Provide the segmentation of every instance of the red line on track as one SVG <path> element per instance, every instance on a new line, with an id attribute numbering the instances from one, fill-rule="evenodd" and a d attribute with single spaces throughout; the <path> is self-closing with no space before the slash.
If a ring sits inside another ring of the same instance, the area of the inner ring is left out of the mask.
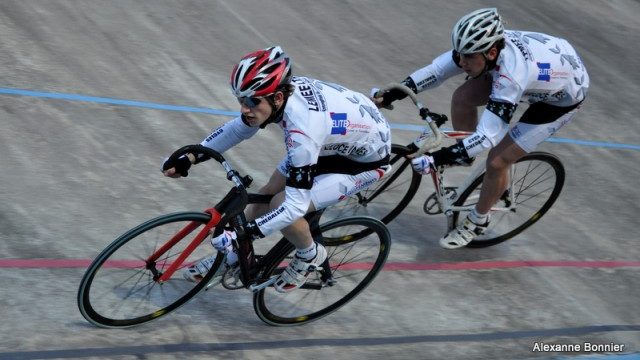
<path id="1" fill-rule="evenodd" d="M 610 268 L 633 267 L 640 267 L 640 261 L 547 261 L 523 260 L 521 261 L 497 261 L 475 262 L 429 263 L 408 263 L 390 262 L 386 263 L 384 270 L 389 271 L 416 271 L 439 270 L 477 270 L 488 269 L 521 268 L 564 267 L 587 268 Z M 87 268 L 90 264 L 92 260 L 86 259 L 0 259 L 0 268 L 18 268 L 41 269 L 68 268 Z M 116 260 L 114 261 L 109 261 L 109 267 L 117 268 L 138 267 L 142 265 L 141 260 Z M 342 270 L 368 268 L 367 264 L 354 263 L 341 266 Z"/>

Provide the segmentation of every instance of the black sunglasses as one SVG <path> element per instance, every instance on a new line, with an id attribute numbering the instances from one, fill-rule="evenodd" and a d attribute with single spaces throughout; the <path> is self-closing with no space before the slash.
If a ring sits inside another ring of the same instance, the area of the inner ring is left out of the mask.
<path id="1" fill-rule="evenodd" d="M 237 98 L 239 103 L 248 107 L 249 108 L 254 108 L 260 104 L 263 98 L 259 97 L 240 97 L 238 98 Z"/>

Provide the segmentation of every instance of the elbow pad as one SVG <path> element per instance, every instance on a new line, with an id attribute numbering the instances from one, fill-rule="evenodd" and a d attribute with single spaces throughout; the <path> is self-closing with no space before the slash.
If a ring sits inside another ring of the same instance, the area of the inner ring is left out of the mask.
<path id="1" fill-rule="evenodd" d="M 296 167 L 290 166 L 289 168 L 288 175 L 286 181 L 286 186 L 287 186 L 299 189 L 304 189 L 308 190 L 312 188 L 314 179 L 316 174 L 316 164 L 312 165 L 307 165 L 300 167 Z"/>

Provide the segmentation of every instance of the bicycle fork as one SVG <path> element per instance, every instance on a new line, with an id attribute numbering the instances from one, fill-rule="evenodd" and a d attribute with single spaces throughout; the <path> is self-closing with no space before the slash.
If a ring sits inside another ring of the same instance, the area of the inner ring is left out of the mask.
<path id="1" fill-rule="evenodd" d="M 152 272 L 155 281 L 162 283 L 170 279 L 175 272 L 184 262 L 188 257 L 204 240 L 208 235 L 211 229 L 217 225 L 221 218 L 221 214 L 216 209 L 208 209 L 204 211 L 211 214 L 211 219 L 178 257 L 175 261 L 173 261 L 165 271 L 161 273 L 156 267 L 156 261 L 176 244 L 200 226 L 200 223 L 192 222 L 186 226 L 175 235 L 149 257 L 146 261 L 146 268 Z"/>

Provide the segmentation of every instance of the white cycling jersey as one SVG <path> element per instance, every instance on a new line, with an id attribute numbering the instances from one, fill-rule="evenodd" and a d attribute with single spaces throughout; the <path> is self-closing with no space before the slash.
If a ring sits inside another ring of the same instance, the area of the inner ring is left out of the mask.
<path id="1" fill-rule="evenodd" d="M 500 52 L 495 65 L 489 72 L 492 78 L 491 100 L 480 119 L 475 133 L 463 141 L 467 153 L 471 158 L 486 149 L 496 145 L 508 131 L 508 123 L 515 110 L 515 105 L 521 102 L 532 104 L 539 103 L 569 108 L 584 101 L 589 85 L 589 77 L 583 63 L 573 47 L 564 39 L 536 32 L 506 30 L 504 34 L 505 46 Z M 418 92 L 436 87 L 450 77 L 464 72 L 456 65 L 451 50 L 437 57 L 430 65 L 416 71 L 410 75 L 416 86 Z M 538 135 L 535 140 L 527 140 L 523 137 L 516 141 L 522 147 L 530 150 L 541 141 Z M 552 123 L 558 118 L 554 115 L 549 115 L 550 119 L 535 119 L 539 124 Z M 558 126 L 552 125 L 556 131 Z"/>
<path id="2" fill-rule="evenodd" d="M 493 78 L 493 86 L 490 99 L 512 103 L 525 102 L 531 103 L 542 102 L 564 107 L 579 103 L 584 99 L 589 85 L 589 77 L 581 60 L 574 49 L 566 40 L 537 32 L 514 31 L 506 30 L 504 34 L 505 38 L 505 48 L 501 50 L 495 66 L 490 72 Z M 410 76 L 416 85 L 418 92 L 435 87 L 451 76 L 463 73 L 462 69 L 454 63 L 451 50 L 437 57 L 430 65 L 416 71 Z"/>
<path id="3" fill-rule="evenodd" d="M 286 176 L 292 174 L 291 170 L 308 168 L 318 164 L 319 159 L 332 159 L 323 163 L 333 172 L 341 173 L 341 159 L 346 159 L 343 166 L 346 173 L 350 173 L 352 167 L 359 168 L 358 164 L 362 164 L 362 172 L 373 170 L 368 164 L 384 163 L 391 150 L 390 128 L 386 120 L 367 96 L 338 85 L 304 77 L 292 77 L 292 84 L 295 88 L 292 95 L 287 100 L 282 119 L 278 123 L 284 132 L 284 141 L 287 152 L 285 157 L 277 168 Z M 290 179 L 285 189 L 285 201 L 280 207 L 271 211 L 255 220 L 262 233 L 266 235 L 283 228 L 304 215 L 309 208 L 312 198 L 311 186 L 299 186 L 295 184 L 305 179 Z M 214 130 L 201 144 L 222 153 L 240 142 L 253 136 L 258 130 L 245 124 L 240 116 Z M 321 174 L 323 166 L 317 166 Z M 295 172 L 300 175 L 307 174 L 303 172 Z"/>

